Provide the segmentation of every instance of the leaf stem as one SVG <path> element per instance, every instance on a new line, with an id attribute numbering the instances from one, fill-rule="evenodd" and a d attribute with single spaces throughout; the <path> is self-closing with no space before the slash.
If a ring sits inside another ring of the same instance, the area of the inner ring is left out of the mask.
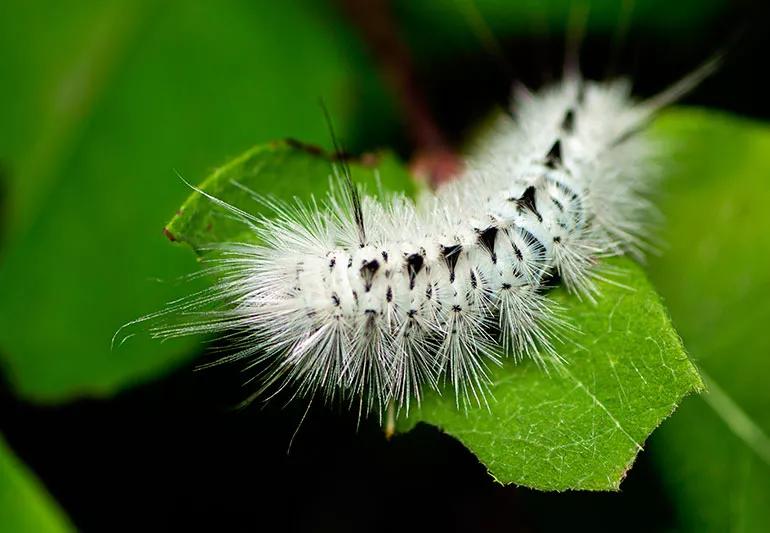
<path id="1" fill-rule="evenodd" d="M 378 64 L 382 75 L 401 108 L 415 151 L 411 164 L 412 170 L 417 176 L 426 179 L 432 187 L 451 179 L 461 170 L 461 160 L 447 141 L 432 112 L 417 75 L 409 48 L 399 31 L 390 0 L 338 0 L 348 17 L 358 30 Z"/>

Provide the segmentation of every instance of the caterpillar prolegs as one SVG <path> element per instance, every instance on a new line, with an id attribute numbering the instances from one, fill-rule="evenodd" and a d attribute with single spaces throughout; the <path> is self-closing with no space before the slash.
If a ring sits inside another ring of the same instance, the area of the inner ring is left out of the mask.
<path id="1" fill-rule="evenodd" d="M 449 383 L 462 404 L 484 403 L 489 367 L 507 357 L 529 357 L 543 365 L 562 363 L 552 342 L 569 323 L 545 297 L 546 287 L 556 279 L 579 297 L 591 300 L 600 297 L 594 283 L 602 257 L 642 253 L 654 209 L 649 196 L 655 185 L 658 148 L 642 132 L 656 111 L 688 90 L 715 67 L 712 61 L 658 96 L 643 102 L 633 102 L 627 81 L 591 82 L 574 75 L 535 94 L 520 88 L 512 104 L 513 116 L 501 119 L 468 160 L 462 176 L 413 202 L 401 194 L 375 200 L 354 186 L 343 166 L 338 168 L 338 182 L 324 204 L 285 203 L 263 199 L 273 209 L 270 217 L 254 216 L 211 197 L 247 223 L 257 244 L 219 244 L 214 268 L 220 279 L 214 287 L 183 305 L 186 310 L 213 303 L 222 304 L 195 322 L 161 328 L 162 337 L 201 332 L 227 334 L 238 348 L 228 359 L 246 359 L 261 369 L 258 394 L 286 388 L 299 397 L 319 394 L 328 399 L 343 399 L 380 412 L 387 406 L 407 407 L 425 391 Z"/>

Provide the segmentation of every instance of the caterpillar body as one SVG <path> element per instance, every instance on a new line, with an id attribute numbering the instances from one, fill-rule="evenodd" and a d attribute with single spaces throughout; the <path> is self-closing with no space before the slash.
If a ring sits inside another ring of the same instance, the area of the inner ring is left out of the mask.
<path id="1" fill-rule="evenodd" d="M 598 296 L 595 282 L 600 258 L 625 253 L 640 254 L 646 240 L 646 229 L 654 211 L 648 197 L 655 180 L 656 146 L 640 133 L 655 112 L 690 88 L 712 68 L 707 65 L 649 101 L 634 103 L 627 82 L 588 82 L 576 74 L 535 94 L 520 88 L 513 101 L 514 116 L 502 120 L 468 163 L 462 176 L 414 202 L 400 195 L 378 200 L 362 193 L 342 174 L 339 186 L 322 206 L 262 200 L 273 208 L 272 217 L 253 216 L 210 196 L 250 225 L 258 244 L 220 244 L 213 268 L 221 278 L 216 285 L 180 307 L 185 311 L 217 301 L 224 306 L 198 320 L 160 329 L 163 337 L 199 332 L 236 334 L 236 353 L 227 360 L 247 358 L 261 368 L 259 394 L 288 387 L 296 396 L 320 395 L 356 402 L 367 410 L 382 411 L 387 404 L 406 408 L 426 390 L 449 382 L 461 403 L 484 403 L 490 364 L 499 364 L 504 354 L 514 358 L 531 357 L 542 364 L 562 362 L 551 342 L 567 324 L 543 293 L 554 278 L 575 294 L 591 301 Z"/>

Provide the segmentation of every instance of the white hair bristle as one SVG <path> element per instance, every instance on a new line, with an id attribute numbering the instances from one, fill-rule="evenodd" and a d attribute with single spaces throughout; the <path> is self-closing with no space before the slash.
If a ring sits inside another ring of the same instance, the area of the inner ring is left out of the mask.
<path id="1" fill-rule="evenodd" d="M 545 283 L 559 278 L 569 291 L 589 300 L 597 298 L 597 264 L 601 258 L 624 253 L 639 255 L 647 239 L 645 228 L 652 215 L 648 195 L 652 186 L 655 149 L 639 132 L 650 119 L 653 104 L 633 104 L 626 82 L 596 83 L 573 77 L 535 94 L 524 92 L 514 99 L 515 117 L 502 120 L 468 161 L 465 174 L 415 203 L 401 195 L 379 200 L 360 195 L 345 174 L 324 207 L 272 202 L 272 217 L 254 217 L 214 199 L 249 223 L 257 244 L 220 244 L 212 268 L 221 278 L 215 286 L 174 308 L 184 312 L 219 303 L 218 307 L 187 323 L 155 330 L 162 337 L 198 333 L 231 333 L 238 351 L 227 359 L 247 358 L 261 369 L 259 394 L 288 387 L 297 395 L 356 401 L 367 410 L 382 411 L 388 404 L 406 408 L 425 391 L 449 382 L 461 404 L 484 404 L 491 364 L 499 364 L 502 357 L 530 357 L 540 364 L 562 361 L 551 342 L 567 324 L 544 295 Z"/>

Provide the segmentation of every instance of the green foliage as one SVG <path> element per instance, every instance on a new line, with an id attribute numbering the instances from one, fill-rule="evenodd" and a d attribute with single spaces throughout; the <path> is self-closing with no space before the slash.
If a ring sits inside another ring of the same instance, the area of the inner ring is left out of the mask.
<path id="1" fill-rule="evenodd" d="M 256 142 L 294 135 L 315 143 L 329 139 L 318 99 L 323 96 L 343 138 L 351 137 L 357 118 L 367 116 L 375 130 L 380 123 L 362 107 L 367 101 L 382 100 L 382 91 L 371 91 L 376 75 L 364 61 L 360 46 L 349 32 L 339 27 L 333 7 L 317 2 L 273 2 L 267 10 L 247 0 L 236 0 L 222 4 L 174 1 L 158 3 L 128 0 L 47 2 L 10 0 L 0 6 L 0 117 L 0 166 L 8 189 L 0 266 L 0 358 L 12 386 L 24 397 L 40 401 L 59 401 L 79 395 L 103 395 L 162 373 L 198 352 L 194 338 L 161 344 L 144 335 L 131 338 L 118 350 L 110 352 L 110 339 L 118 327 L 195 288 L 175 280 L 194 269 L 194 258 L 187 250 L 169 246 L 161 231 L 187 190 L 174 171 L 196 182 L 212 165 Z M 292 46 L 282 45 L 290 33 Z"/>
<path id="2" fill-rule="evenodd" d="M 294 142 L 281 141 L 255 147 L 218 169 L 201 184 L 201 189 L 210 195 L 253 214 L 266 213 L 266 208 L 254 200 L 253 191 L 263 196 L 288 200 L 295 198 L 307 202 L 312 198 L 323 201 L 334 173 L 332 161 L 328 154 L 319 153 L 315 147 L 298 145 Z M 187 243 L 195 249 L 210 243 L 241 241 L 247 242 L 255 238 L 242 222 L 224 216 L 223 210 L 214 205 L 209 199 L 196 192 L 191 195 L 165 229 L 171 239 Z M 353 180 L 364 187 L 370 194 L 375 194 L 380 187 L 385 191 L 413 192 L 415 184 L 403 167 L 391 154 L 366 155 L 363 159 L 349 162 Z"/>
<path id="3" fill-rule="evenodd" d="M 770 128 L 764 125 L 712 112 L 696 110 L 676 110 L 661 119 L 656 130 L 661 140 L 675 147 L 675 160 L 660 203 L 666 218 L 663 237 L 668 246 L 664 254 L 651 260 L 650 275 L 669 307 L 673 321 L 688 350 L 713 383 L 706 382 L 712 393 L 685 402 L 675 417 L 656 433 L 651 449 L 677 502 L 676 508 L 684 525 L 693 531 L 761 531 L 770 523 L 770 442 L 770 413 L 766 381 L 770 371 L 770 336 L 763 332 L 770 320 L 770 181 Z"/>
<path id="4" fill-rule="evenodd" d="M 0 530 L 15 533 L 50 533 L 72 531 L 74 530 L 58 507 L 38 481 L 18 460 L 0 435 Z"/>
<path id="5" fill-rule="evenodd" d="M 458 410 L 451 395 L 427 397 L 419 408 L 410 413 L 406 428 L 419 421 L 436 425 L 457 438 L 479 458 L 498 481 L 547 490 L 583 489 L 596 490 L 616 490 L 647 437 L 674 409 L 683 396 L 701 388 L 701 381 L 694 367 L 687 357 L 658 297 L 639 267 L 628 259 L 612 260 L 612 266 L 623 270 L 622 287 L 607 283 L 601 283 L 602 296 L 596 305 L 581 301 L 560 288 L 551 295 L 564 309 L 564 313 L 580 332 L 566 334 L 566 341 L 556 347 L 569 363 L 564 368 L 545 373 L 530 360 L 517 365 L 510 363 L 494 370 L 489 409 Z"/>

